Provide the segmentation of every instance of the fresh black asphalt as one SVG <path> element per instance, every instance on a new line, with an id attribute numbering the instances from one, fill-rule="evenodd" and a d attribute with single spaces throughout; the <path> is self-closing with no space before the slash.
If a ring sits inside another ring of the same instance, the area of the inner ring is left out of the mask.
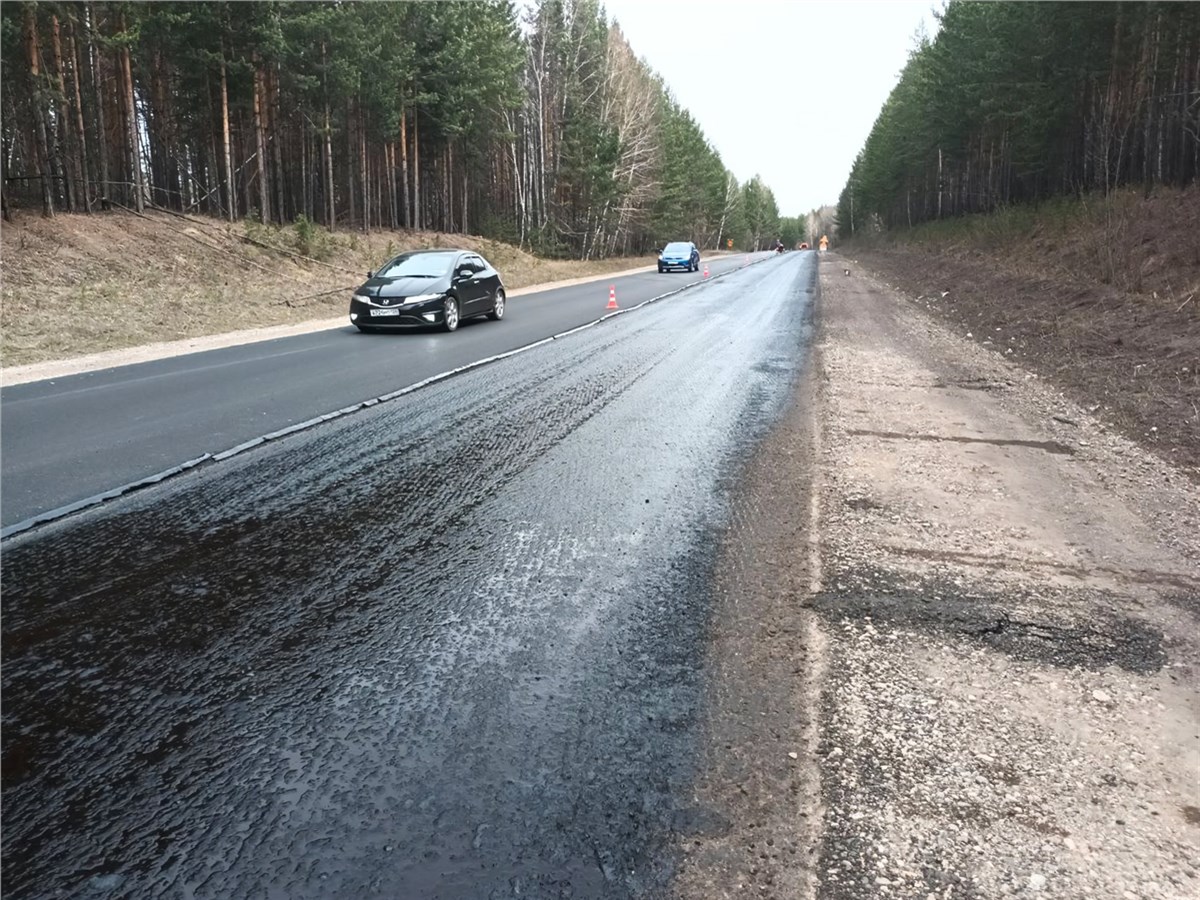
<path id="1" fill-rule="evenodd" d="M 149 476 L 208 453 L 218 453 L 253 438 L 421 381 L 428 377 L 565 331 L 605 315 L 609 284 L 616 285 L 618 304 L 624 308 L 701 279 L 702 274 L 651 272 L 511 297 L 506 318 L 498 324 L 484 319 L 468 320 L 453 335 L 435 332 L 365 335 L 350 327 L 249 344 L 3 388 L 0 392 L 0 526 L 7 527 L 45 512 Z M 710 260 L 711 276 L 743 265 L 749 258 L 741 255 Z"/>
<path id="2" fill-rule="evenodd" d="M 666 301 L 8 539 L 3 554 L 3 880 L 6 897 L 178 897 L 607 898 L 667 896 L 683 845 L 726 824 L 695 801 L 713 602 L 711 573 L 744 463 L 785 407 L 807 354 L 816 265 L 811 254 L 794 253 L 746 268 Z M 440 337 L 376 341 L 338 334 L 355 352 L 411 355 L 448 344 Z M 449 339 L 504 332 L 507 324 L 477 326 Z"/>

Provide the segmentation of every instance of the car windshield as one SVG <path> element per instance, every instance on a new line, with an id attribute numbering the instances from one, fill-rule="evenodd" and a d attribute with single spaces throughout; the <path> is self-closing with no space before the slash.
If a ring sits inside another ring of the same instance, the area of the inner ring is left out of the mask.
<path id="1" fill-rule="evenodd" d="M 387 263 L 376 273 L 377 277 L 385 278 L 408 277 L 436 278 L 448 273 L 457 255 L 454 251 L 436 251 L 434 252 L 418 252 L 403 254 L 394 258 Z"/>
<path id="2" fill-rule="evenodd" d="M 687 243 L 679 242 L 667 244 L 663 252 L 665 254 L 683 254 L 690 253 L 691 245 Z"/>

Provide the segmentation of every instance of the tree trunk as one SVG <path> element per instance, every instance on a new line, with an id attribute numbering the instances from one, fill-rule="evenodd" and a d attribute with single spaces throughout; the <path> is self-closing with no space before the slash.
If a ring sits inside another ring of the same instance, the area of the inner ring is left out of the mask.
<path id="1" fill-rule="evenodd" d="M 367 150 L 367 140 L 365 114 L 360 103 L 358 109 L 359 163 L 362 197 L 363 217 L 362 228 L 363 232 L 369 232 L 371 211 L 370 194 L 370 183 Z"/>
<path id="2" fill-rule="evenodd" d="M 256 175 L 258 179 L 259 218 L 264 225 L 271 221 L 270 211 L 269 186 L 267 179 L 265 138 L 262 112 L 263 76 L 257 53 L 253 60 L 253 96 L 252 105 L 256 152 Z"/>
<path id="3" fill-rule="evenodd" d="M 169 130 L 166 126 L 167 112 L 169 106 L 167 81 L 164 69 L 165 64 L 162 52 L 155 51 L 151 72 L 151 103 L 147 131 L 150 161 L 149 172 L 149 187 L 152 204 L 167 207 L 172 186 L 168 170 L 168 160 L 172 155 L 169 137 Z"/>
<path id="4" fill-rule="evenodd" d="M 78 177 L 74 170 L 74 155 L 69 145 L 71 138 L 69 109 L 65 79 L 60 20 L 56 14 L 51 14 L 52 47 L 55 66 L 55 74 L 58 91 L 55 129 L 57 138 L 56 143 L 58 149 L 59 169 L 63 176 L 65 200 L 68 212 L 75 212 L 77 207 Z"/>
<path id="5" fill-rule="evenodd" d="M 395 143 L 390 141 L 385 144 L 384 152 L 385 156 L 385 180 L 387 195 L 387 204 L 390 227 L 393 231 L 398 229 L 397 210 L 397 196 L 395 180 Z"/>
<path id="6" fill-rule="evenodd" d="M 307 130 L 302 133 L 301 148 L 302 159 L 301 172 L 301 207 L 304 215 L 310 222 L 315 221 L 313 209 L 311 186 L 312 179 L 311 174 L 312 159 L 311 146 Z"/>
<path id="7" fill-rule="evenodd" d="M 40 67 L 40 53 L 35 8 L 31 5 L 26 5 L 24 12 L 24 24 L 26 48 L 32 88 L 30 102 L 34 120 L 38 167 L 41 178 L 43 210 L 44 217 L 53 217 L 55 212 L 53 195 L 49 175 L 50 169 L 47 133 L 41 101 L 42 91 Z"/>
<path id="8" fill-rule="evenodd" d="M 414 208 L 413 227 L 418 230 L 423 229 L 423 219 L 421 203 L 420 157 L 419 142 L 419 115 L 414 109 L 413 128 L 413 178 Z"/>
<path id="9" fill-rule="evenodd" d="M 223 149 L 223 158 L 228 217 L 230 222 L 235 221 L 237 204 L 232 158 L 229 109 L 227 71 L 224 46 L 222 41 L 220 61 L 220 77 L 221 114 Z"/>
<path id="10" fill-rule="evenodd" d="M 525 222 L 526 216 L 525 209 L 526 203 L 520 161 L 518 153 L 518 141 L 520 135 L 515 128 L 510 128 L 516 136 L 509 144 L 509 151 L 512 167 L 514 214 L 517 220 L 517 227 L 519 244 L 524 247 L 525 239 Z"/>
<path id="11" fill-rule="evenodd" d="M 408 142 L 407 135 L 407 111 L 401 103 L 400 127 L 401 171 L 403 222 L 404 227 L 411 227 L 413 220 L 410 203 Z"/>
<path id="12" fill-rule="evenodd" d="M 937 189 L 937 216 L 940 221 L 943 215 L 943 153 L 940 146 L 938 149 L 938 161 L 936 185 Z"/>
<path id="13" fill-rule="evenodd" d="M 247 144 L 252 140 L 253 128 L 252 118 L 247 124 L 247 116 L 244 112 L 238 116 L 234 134 L 235 143 L 234 156 L 236 160 L 245 160 L 238 168 L 239 172 L 245 170 L 248 165 L 255 161 L 255 153 Z M 243 174 L 240 183 L 240 189 L 242 193 L 242 209 L 248 218 L 256 208 L 254 193 L 255 179 L 253 174 Z"/>
<path id="14" fill-rule="evenodd" d="M 96 139 L 99 167 L 101 209 L 106 211 L 111 208 L 110 191 L 110 174 L 102 71 L 103 59 L 97 48 L 95 38 L 96 21 L 94 1 L 88 4 L 87 28 L 88 50 L 95 103 L 96 131 Z"/>
<path id="15" fill-rule="evenodd" d="M 381 229 L 389 226 L 385 224 L 385 216 L 387 207 L 385 205 L 385 196 L 387 184 L 387 144 L 385 144 L 382 162 L 378 153 L 369 155 L 368 162 L 372 173 L 371 180 L 374 190 L 373 202 L 374 216 L 374 224 Z M 386 221 L 391 221 L 389 216 Z"/>
<path id="16" fill-rule="evenodd" d="M 332 136 L 331 115 L 328 101 L 327 99 L 324 108 L 324 118 L 323 141 L 324 159 L 323 172 L 325 180 L 325 200 L 327 208 L 327 219 L 326 226 L 332 232 L 336 225 L 336 207 L 334 189 L 334 172 L 332 150 Z"/>
<path id="17" fill-rule="evenodd" d="M 273 171 L 276 196 L 275 211 L 278 224 L 286 224 L 287 220 L 286 198 L 290 191 L 285 192 L 285 170 L 282 163 L 282 128 L 280 124 L 280 93 L 277 62 L 268 71 L 268 135 L 272 153 Z"/>
<path id="18" fill-rule="evenodd" d="M 120 52 L 120 61 L 122 73 L 128 140 L 128 148 L 134 194 L 134 207 L 138 213 L 144 212 L 144 185 L 141 160 L 140 140 L 131 66 L 131 56 L 127 45 L 123 45 Z M 124 11 L 122 11 L 119 26 L 122 33 L 126 32 L 126 23 Z"/>
<path id="19" fill-rule="evenodd" d="M 447 142 L 443 163 L 443 195 L 442 202 L 444 231 L 448 233 L 454 233 L 453 210 L 453 177 L 452 173 L 453 161 L 452 144 Z"/>
<path id="20" fill-rule="evenodd" d="M 68 50 L 72 60 L 72 82 L 75 110 L 74 124 L 76 133 L 76 148 L 78 152 L 77 164 L 82 182 L 80 189 L 84 211 L 90 213 L 92 209 L 90 186 L 89 158 L 80 82 L 80 63 L 79 44 L 75 35 L 75 26 L 72 20 L 68 32 Z"/>
<path id="21" fill-rule="evenodd" d="M 215 211 L 218 216 L 224 217 L 225 213 L 220 201 L 223 182 L 223 178 L 217 139 L 218 119 L 214 109 L 213 92 L 208 71 L 205 71 L 205 78 L 207 107 L 208 141 L 206 152 L 206 176 L 204 185 L 206 193 L 202 200 L 208 200 L 207 209 L 210 214 Z"/>
<path id="22" fill-rule="evenodd" d="M 324 205 L 327 211 L 327 217 L 326 226 L 330 231 L 334 230 L 336 222 L 336 209 L 334 195 L 334 177 L 332 153 L 332 131 L 328 84 L 327 79 L 323 86 L 324 92 L 324 109 L 322 149 L 323 149 L 322 177 L 324 181 Z M 327 45 L 322 41 L 321 48 L 322 69 L 327 69 Z"/>
<path id="23" fill-rule="evenodd" d="M 354 183 L 356 167 L 354 161 L 356 156 L 354 138 L 354 116 L 353 101 L 348 99 L 346 105 L 346 146 L 345 165 L 347 192 L 347 197 L 349 204 L 349 221 L 352 228 L 355 223 L 357 212 L 356 208 L 358 200 Z"/>

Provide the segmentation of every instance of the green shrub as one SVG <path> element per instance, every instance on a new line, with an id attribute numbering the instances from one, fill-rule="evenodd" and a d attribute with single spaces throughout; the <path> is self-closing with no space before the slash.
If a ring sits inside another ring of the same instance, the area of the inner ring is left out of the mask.
<path id="1" fill-rule="evenodd" d="M 308 219 L 303 213 L 296 217 L 293 226 L 294 231 L 293 240 L 296 251 L 302 255 L 315 259 L 324 260 L 331 255 L 332 249 L 328 233 L 322 228 Z"/>

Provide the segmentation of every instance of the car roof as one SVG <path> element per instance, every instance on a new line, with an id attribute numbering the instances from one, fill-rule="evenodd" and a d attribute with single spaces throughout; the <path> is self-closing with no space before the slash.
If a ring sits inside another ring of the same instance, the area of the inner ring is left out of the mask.
<path id="1" fill-rule="evenodd" d="M 391 259 L 397 259 L 401 257 L 410 257 L 415 255 L 436 254 L 455 254 L 460 256 L 465 255 L 474 256 L 484 260 L 484 256 L 476 251 L 459 248 L 436 247 L 434 248 L 419 248 L 401 251 L 395 254 Z"/>

